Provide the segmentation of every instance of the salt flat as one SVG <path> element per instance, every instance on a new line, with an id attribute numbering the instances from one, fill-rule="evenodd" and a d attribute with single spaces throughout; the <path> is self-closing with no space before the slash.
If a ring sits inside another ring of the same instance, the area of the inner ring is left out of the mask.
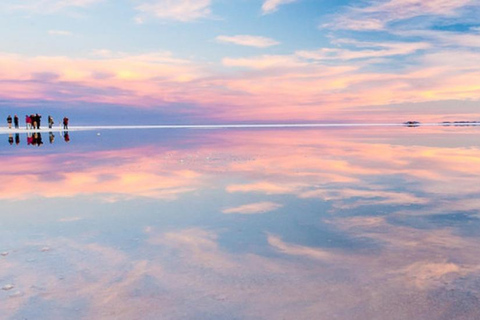
<path id="1" fill-rule="evenodd" d="M 352 319 L 387 319 L 393 314 L 424 319 L 475 319 L 480 317 L 480 253 L 479 186 L 480 132 L 477 127 L 460 128 L 432 127 L 409 128 L 398 126 L 320 128 L 253 128 L 206 130 L 150 130 L 124 130 L 119 126 L 96 135 L 99 126 L 72 132 L 67 144 L 60 135 L 55 142 L 36 146 L 27 145 L 21 133 L 19 145 L 10 145 L 6 136 L 0 143 L 0 176 L 4 182 L 0 187 L 0 312 L 5 319 L 130 319 L 181 318 L 185 319 L 238 317 L 247 319 L 270 318 L 312 319 L 317 317 Z"/>
<path id="2" fill-rule="evenodd" d="M 112 125 L 90 126 L 69 126 L 68 130 L 66 130 L 61 127 L 54 127 L 50 129 L 47 127 L 41 127 L 41 129 L 34 129 L 16 128 L 0 127 L 0 134 L 11 133 L 35 132 L 66 131 L 77 131 L 100 130 L 120 130 L 124 129 L 128 130 L 135 129 L 247 129 L 264 128 L 268 129 L 275 128 L 321 128 L 344 127 L 379 127 L 402 126 L 406 125 L 402 123 L 289 123 L 282 123 L 278 124 L 266 123 L 261 123 L 257 124 L 213 124 L 191 125 Z M 442 123 L 422 123 L 421 126 L 442 126 Z M 470 126 L 480 125 L 480 124 L 470 124 Z"/>

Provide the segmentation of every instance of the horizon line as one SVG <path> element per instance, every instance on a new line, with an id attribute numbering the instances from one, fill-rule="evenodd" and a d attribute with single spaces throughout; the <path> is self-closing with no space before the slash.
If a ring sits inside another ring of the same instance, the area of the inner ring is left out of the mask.
<path id="1" fill-rule="evenodd" d="M 254 128 L 316 128 L 339 127 L 371 127 L 394 126 L 414 127 L 425 126 L 480 126 L 480 122 L 470 122 L 466 121 L 462 122 L 456 121 L 450 122 L 428 123 L 340 123 L 298 123 L 274 124 L 270 123 L 244 124 L 216 124 L 194 125 L 111 125 L 89 126 L 70 126 L 67 130 L 60 126 L 51 128 L 46 127 L 38 129 L 14 128 L 0 127 L 0 134 L 17 133 L 53 132 L 76 131 L 110 130 L 133 129 L 231 129 Z"/>

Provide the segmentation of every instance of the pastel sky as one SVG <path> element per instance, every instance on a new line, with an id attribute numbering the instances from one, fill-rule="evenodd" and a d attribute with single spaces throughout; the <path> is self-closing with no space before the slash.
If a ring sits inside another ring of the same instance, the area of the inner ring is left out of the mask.
<path id="1" fill-rule="evenodd" d="M 386 1 L 252 0 L 3 0 L 0 5 L 0 107 L 3 113 L 21 113 L 25 110 L 55 111 L 75 115 L 85 123 L 96 123 L 110 113 L 121 114 L 116 120 L 140 117 L 146 122 L 247 122 L 332 121 L 477 120 L 480 92 L 480 0 L 390 0 Z"/>

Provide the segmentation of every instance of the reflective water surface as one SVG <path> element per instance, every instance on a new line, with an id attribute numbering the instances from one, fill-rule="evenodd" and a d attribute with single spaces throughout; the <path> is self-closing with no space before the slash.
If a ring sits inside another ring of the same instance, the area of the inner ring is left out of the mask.
<path id="1" fill-rule="evenodd" d="M 67 142 L 61 134 L 51 143 L 46 135 L 41 145 L 27 145 L 27 136 L 14 137 L 0 136 L 0 170 L 2 181 L 0 195 L 0 315 L 4 319 L 480 319 L 480 128 L 376 128 L 241 130 L 118 130 L 96 132 L 71 132 Z"/>

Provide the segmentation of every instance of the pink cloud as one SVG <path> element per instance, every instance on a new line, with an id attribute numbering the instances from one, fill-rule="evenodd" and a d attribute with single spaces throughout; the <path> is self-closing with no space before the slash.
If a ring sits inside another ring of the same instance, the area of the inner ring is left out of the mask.
<path id="1" fill-rule="evenodd" d="M 239 58 L 224 58 L 220 66 L 179 59 L 166 52 L 135 55 L 102 50 L 92 53 L 92 57 L 79 59 L 47 56 L 29 57 L 12 54 L 0 54 L 0 78 L 3 88 L 0 98 L 13 100 L 36 99 L 60 101 L 79 101 L 128 105 L 135 107 L 152 107 L 169 108 L 170 104 L 180 103 L 191 105 L 207 118 L 220 121 L 244 120 L 271 121 L 318 121 L 343 119 L 347 109 L 349 114 L 349 120 L 355 121 L 354 115 L 367 107 L 397 104 L 449 100 L 480 100 L 478 70 L 475 63 L 480 57 L 475 51 L 442 49 L 430 51 L 428 43 L 351 43 L 358 49 L 322 49 L 315 51 L 299 51 L 290 55 L 267 55 Z M 401 54 L 412 61 L 402 69 L 390 72 L 374 71 L 379 59 L 386 59 Z M 382 115 L 378 113 L 376 117 L 381 120 Z"/>
<path id="2" fill-rule="evenodd" d="M 476 5 L 476 2 L 472 0 L 434 0 L 430 1 L 414 0 L 389 0 L 387 1 L 369 1 L 362 7 L 351 7 L 345 12 L 338 14 L 333 22 L 324 24 L 323 27 L 335 29 L 346 29 L 359 31 L 368 30 L 386 30 L 388 23 L 396 21 L 404 20 L 420 16 L 457 16 L 459 10 L 470 5 Z"/>
<path id="3" fill-rule="evenodd" d="M 293 56 L 279 55 L 275 56 L 269 55 L 262 56 L 247 58 L 225 58 L 221 61 L 223 65 L 229 67 L 241 67 L 261 70 L 265 69 L 286 68 L 291 68 L 304 66 L 308 65 L 306 63 L 301 61 Z"/>
<path id="4" fill-rule="evenodd" d="M 262 6 L 262 10 L 263 14 L 267 14 L 272 13 L 278 10 L 278 6 L 279 7 L 286 4 L 297 2 L 299 0 L 265 0 Z"/>
<path id="5" fill-rule="evenodd" d="M 258 182 L 250 184 L 233 185 L 229 185 L 226 190 L 231 193 L 240 192 L 259 192 L 267 194 L 286 194 L 291 193 L 300 186 L 289 184 L 283 183 L 275 184 L 270 182 L 262 181 L 263 182 Z"/>
<path id="6" fill-rule="evenodd" d="M 225 214 L 260 214 L 276 210 L 282 206 L 281 204 L 270 202 L 259 202 L 257 203 L 253 203 L 244 205 L 237 207 L 227 208 L 221 211 Z"/>
<path id="7" fill-rule="evenodd" d="M 104 201 L 111 202 L 138 197 L 145 197 L 168 200 L 173 200 L 182 194 L 194 191 L 197 187 L 203 184 L 201 173 L 186 169 L 182 169 L 170 171 L 167 167 L 173 163 L 167 161 L 161 164 L 147 155 L 152 152 L 147 148 L 105 152 L 95 152 L 88 155 L 80 154 L 75 156 L 77 160 L 69 160 L 60 155 L 54 155 L 40 159 L 28 157 L 7 157 L 3 159 L 2 163 L 9 166 L 10 170 L 8 174 L 10 183 L 8 188 L 2 188 L 2 198 L 20 200 L 33 195 L 50 198 L 61 197 L 71 197 L 86 194 L 93 196 L 97 196 Z M 59 164 L 64 163 L 69 162 L 69 169 L 51 171 L 51 162 Z M 115 166 L 111 165 L 109 159 L 116 158 Z M 87 168 L 80 163 L 95 163 Z M 132 166 L 144 169 L 132 171 Z M 32 162 L 36 163 L 35 169 L 30 166 Z M 52 179 L 43 179 L 47 175 Z M 60 183 L 63 187 L 59 188 Z"/>
<path id="8" fill-rule="evenodd" d="M 144 17 L 152 17 L 158 19 L 174 20 L 184 22 L 193 21 L 210 16 L 211 12 L 211 0 L 142 0 L 136 8 L 142 14 L 137 17 L 137 22 L 143 23 Z"/>
<path id="9" fill-rule="evenodd" d="M 215 38 L 219 42 L 236 44 L 238 45 L 256 47 L 261 48 L 265 48 L 277 45 L 280 43 L 270 38 L 259 36 L 246 35 L 226 36 L 222 35 Z"/>
<path id="10" fill-rule="evenodd" d="M 268 235 L 268 242 L 272 247 L 281 252 L 285 254 L 299 256 L 303 256 L 313 258 L 311 259 L 325 260 L 332 263 L 332 260 L 337 259 L 334 254 L 322 249 L 318 248 L 313 248 L 299 245 L 289 244 L 283 241 L 277 236 L 272 235 Z"/>
<path id="11" fill-rule="evenodd" d="M 353 43 L 359 47 L 366 47 L 377 48 L 376 50 L 372 49 L 366 50 L 354 50 L 334 48 L 325 48 L 315 51 L 300 51 L 296 52 L 296 55 L 303 58 L 317 60 L 341 60 L 364 59 L 409 55 L 421 50 L 427 49 L 431 47 L 431 45 L 425 42 L 416 42 L 412 43 L 398 42 L 399 43 L 386 42 L 379 43 L 358 42 Z"/>

